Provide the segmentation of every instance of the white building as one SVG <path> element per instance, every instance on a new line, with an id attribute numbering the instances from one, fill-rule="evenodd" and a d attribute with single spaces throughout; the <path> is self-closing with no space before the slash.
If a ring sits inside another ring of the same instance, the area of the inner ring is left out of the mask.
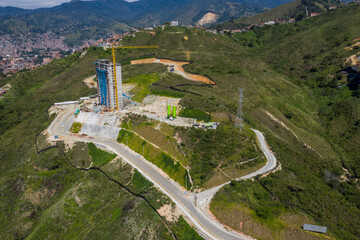
<path id="1" fill-rule="evenodd" d="M 113 64 L 106 59 L 100 59 L 95 62 L 97 72 L 98 84 L 98 93 L 101 106 L 102 105 L 109 109 L 116 110 L 122 109 L 124 107 L 123 100 L 122 81 L 121 68 L 121 64 L 116 64 L 116 68 L 117 92 L 116 91 L 114 73 Z"/>
<path id="2" fill-rule="evenodd" d="M 177 21 L 171 21 L 170 24 L 172 26 L 179 26 L 179 22 Z"/>
<path id="3" fill-rule="evenodd" d="M 273 25 L 277 22 L 273 21 L 268 21 L 263 24 L 267 25 Z"/>

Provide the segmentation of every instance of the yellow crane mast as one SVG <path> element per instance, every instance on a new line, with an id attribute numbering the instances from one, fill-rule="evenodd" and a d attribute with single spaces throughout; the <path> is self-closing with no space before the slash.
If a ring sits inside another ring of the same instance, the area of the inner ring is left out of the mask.
<path id="1" fill-rule="evenodd" d="M 157 48 L 160 46 L 129 46 L 115 47 L 114 43 L 112 46 L 113 68 L 113 70 L 115 83 L 115 87 L 116 103 L 116 109 L 119 110 L 118 101 L 117 81 L 116 68 L 116 62 L 115 53 L 115 49 L 129 49 L 133 48 L 137 49 L 148 48 Z"/>

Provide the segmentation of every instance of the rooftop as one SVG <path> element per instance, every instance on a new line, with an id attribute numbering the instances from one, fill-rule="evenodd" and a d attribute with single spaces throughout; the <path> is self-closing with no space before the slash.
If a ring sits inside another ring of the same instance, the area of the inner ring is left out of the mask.
<path id="1" fill-rule="evenodd" d="M 326 233 L 327 231 L 327 227 L 323 226 L 312 225 L 308 224 L 304 224 L 303 229 L 304 230 L 313 232 Z"/>

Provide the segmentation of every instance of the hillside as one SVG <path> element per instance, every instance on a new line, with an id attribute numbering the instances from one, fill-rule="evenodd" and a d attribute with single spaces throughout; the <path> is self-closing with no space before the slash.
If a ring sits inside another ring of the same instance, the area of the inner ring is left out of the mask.
<path id="1" fill-rule="evenodd" d="M 275 7 L 285 1 L 256 1 L 253 5 L 251 1 L 237 0 L 213 0 L 209 1 L 199 0 L 172 0 L 168 1 L 160 0 L 153 1 L 145 0 L 130 2 L 122 0 L 99 0 L 97 1 L 73 1 L 51 8 L 47 8 L 32 10 L 27 10 L 8 7 L 9 8 L 0 7 L 0 35 L 9 34 L 44 33 L 50 31 L 63 36 L 67 36 L 67 43 L 72 46 L 80 43 L 84 40 L 91 38 L 96 39 L 100 38 L 112 33 L 128 31 L 132 27 L 149 27 L 155 24 L 162 24 L 173 20 L 177 20 L 182 24 L 194 24 L 203 17 L 206 13 L 211 12 L 219 15 L 217 21 L 219 22 L 263 12 L 268 7 Z"/>
<path id="2" fill-rule="evenodd" d="M 345 214 L 334 203 L 333 198 L 338 198 L 338 202 L 347 203 L 347 209 L 359 209 L 360 203 L 358 198 L 359 192 L 358 180 L 359 176 L 359 160 L 358 144 L 360 140 L 360 133 L 358 128 L 360 103 L 359 98 L 359 81 L 352 76 L 338 74 L 342 69 L 348 67 L 350 63 L 345 63 L 347 57 L 358 52 L 357 50 L 344 50 L 345 47 L 353 45 L 359 37 L 359 27 L 347 23 L 360 21 L 360 6 L 353 4 L 325 14 L 320 17 L 304 20 L 295 24 L 291 24 L 260 28 L 247 33 L 234 35 L 234 39 L 242 44 L 249 46 L 248 50 L 270 64 L 271 68 L 278 72 L 287 76 L 298 86 L 302 86 L 309 90 L 307 98 L 315 101 L 316 107 L 312 113 L 312 120 L 308 119 L 296 108 L 291 107 L 288 102 L 279 105 L 280 111 L 276 117 L 281 121 L 274 121 L 274 118 L 254 112 L 258 121 L 262 122 L 271 132 L 273 139 L 268 141 L 280 158 L 285 158 L 281 162 L 283 171 L 272 175 L 261 181 L 278 201 L 270 200 L 263 189 L 248 191 L 239 199 L 234 199 L 237 190 L 252 187 L 257 189 L 257 184 L 251 183 L 241 183 L 231 188 L 224 189 L 214 200 L 213 210 L 218 217 L 237 229 L 252 232 L 257 232 L 259 237 L 265 238 L 266 232 L 281 226 L 281 221 L 287 218 L 290 224 L 300 225 L 299 217 L 290 217 L 281 213 L 281 207 L 309 214 L 318 220 L 322 219 L 322 224 L 339 233 L 336 238 L 343 239 L 356 239 L 360 235 L 355 226 L 357 221 L 350 220 L 355 215 Z M 300 152 L 304 151 L 285 143 L 295 136 L 289 129 L 293 130 L 299 138 L 303 137 L 306 143 L 317 150 L 321 155 L 315 153 L 308 155 Z M 241 229 L 235 219 L 247 212 L 252 212 L 256 217 L 266 219 L 260 224 L 255 219 L 253 228 L 248 225 Z M 230 207 L 235 211 L 230 214 L 227 208 L 219 207 L 229 201 L 238 203 Z M 281 239 L 288 239 L 286 232 L 278 235 Z M 304 137 L 305 129 L 315 135 Z M 283 127 L 283 123 L 289 128 L 287 133 Z M 255 201 L 248 201 L 254 197 L 259 199 Z M 348 226 L 347 230 L 343 231 L 343 226 Z M 243 204 L 242 199 L 246 199 L 247 203 Z M 338 167 L 332 164 L 338 161 Z M 324 152 L 325 145 L 329 149 Z M 320 182 L 326 184 L 322 188 Z M 273 211 L 275 207 L 279 212 Z"/>
<path id="3" fill-rule="evenodd" d="M 168 11 L 163 11 L 159 13 L 155 14 L 149 14 L 144 17 L 140 17 L 138 20 L 134 21 L 133 25 L 148 26 L 154 24 L 161 24 L 173 20 L 177 20 L 180 24 L 185 25 L 193 25 L 197 23 L 205 14 L 210 13 L 216 14 L 218 16 L 215 22 L 221 22 L 229 20 L 231 18 L 235 18 L 252 15 L 265 10 L 265 8 L 251 4 L 243 3 L 239 0 L 232 1 L 226 0 L 193 0 L 175 9 Z"/>
<path id="4" fill-rule="evenodd" d="M 250 25 L 257 24 L 278 19 L 280 20 L 284 19 L 287 20 L 291 18 L 298 20 L 303 19 L 306 15 L 306 8 L 309 14 L 314 13 L 319 13 L 327 11 L 329 7 L 333 7 L 340 6 L 341 1 L 337 0 L 325 0 L 327 1 L 321 0 L 312 1 L 304 0 L 296 0 L 269 10 L 268 11 L 251 16 L 237 19 L 232 22 L 225 23 L 221 25 L 221 27 L 234 28 L 244 27 Z"/>
<path id="5" fill-rule="evenodd" d="M 322 239 L 323 236 L 308 234 L 299 227 L 306 222 L 328 227 L 328 236 L 335 239 L 357 239 L 360 234 L 359 175 L 359 85 L 349 85 L 346 76 L 337 75 L 346 66 L 344 58 L 357 53 L 356 49 L 346 50 L 359 36 L 360 26 L 348 23 L 360 21 L 360 6 L 353 4 L 311 19 L 305 19 L 293 24 L 270 26 L 245 33 L 228 36 L 214 35 L 202 30 L 170 27 L 163 29 L 157 28 L 155 35 L 143 32 L 124 40 L 124 45 L 160 45 L 159 49 L 117 51 L 117 60 L 124 63 L 124 81 L 134 82 L 152 77 L 155 82 L 138 88 L 138 92 L 180 97 L 182 109 L 189 109 L 185 113 L 222 122 L 215 132 L 166 127 L 158 129 L 144 118 L 129 117 L 132 126 L 122 126 L 161 146 L 173 155 L 178 154 L 170 144 L 173 138 L 182 140 L 181 146 L 187 158 L 179 160 L 188 161 L 196 188 L 205 188 L 224 180 L 221 171 L 243 170 L 238 161 L 250 158 L 257 148 L 248 130 L 241 133 L 233 126 L 238 104 L 238 88 L 244 88 L 244 115 L 247 130 L 251 127 L 264 131 L 269 145 L 281 164 L 281 169 L 258 181 L 234 182 L 220 191 L 211 204 L 211 210 L 218 219 L 229 226 L 257 238 L 298 239 Z M 22 73 L 2 81 L 1 85 L 8 82 L 14 87 L 0 102 L 0 152 L 1 190 L 0 205 L 6 208 L 0 213 L 1 237 L 6 239 L 23 238 L 33 239 L 54 237 L 55 233 L 61 238 L 87 237 L 93 240 L 105 232 L 109 239 L 123 239 L 132 234 L 140 235 L 147 239 L 172 239 L 163 221 L 144 202 L 134 199 L 117 186 L 110 185 L 97 173 L 80 172 L 70 167 L 57 149 L 37 155 L 35 151 L 34 139 L 36 134 L 46 128 L 54 117 L 48 118 L 47 108 L 56 101 L 70 100 L 94 93 L 80 81 L 94 74 L 93 60 L 97 58 L 110 58 L 109 52 L 91 47 L 83 59 L 78 53 L 35 70 Z M 135 191 L 141 191 L 158 209 L 170 201 L 140 177 L 130 166 L 121 164 L 116 160 L 104 163 L 101 167 Z M 129 59 L 138 58 L 145 55 L 161 58 L 192 61 L 185 69 L 189 72 L 208 76 L 216 82 L 217 87 L 204 86 L 166 72 L 158 65 L 126 65 Z M 67 156 L 79 166 L 88 166 L 100 154 L 93 146 L 75 145 L 72 150 L 67 142 Z M 193 230 L 180 218 L 167 224 L 184 239 L 193 239 Z M 125 141 L 130 147 L 145 142 L 130 138 Z M 43 138 L 40 144 L 47 146 Z M 59 221 L 51 221 L 52 216 Z M 112 202 L 108 199 L 119 199 Z"/>
<path id="6" fill-rule="evenodd" d="M 0 204 L 2 208 L 0 215 L 1 239 L 64 239 L 69 238 L 106 239 L 129 239 L 133 236 L 138 236 L 143 239 L 172 239 L 174 234 L 180 239 L 200 239 L 193 229 L 178 214 L 174 219 L 166 220 L 158 216 L 154 209 L 174 209 L 170 200 L 156 189 L 134 169 L 115 156 L 99 149 L 95 145 L 69 142 L 60 143 L 59 147 L 65 152 L 66 159 L 59 149 L 51 149 L 38 154 L 36 152 L 51 146 L 44 135 L 35 136 L 47 127 L 54 118 L 54 114 L 49 117 L 47 110 L 53 102 L 94 94 L 94 90 L 89 90 L 81 80 L 95 73 L 93 63 L 95 59 L 108 57 L 109 53 L 99 49 L 90 49 L 83 59 L 78 53 L 34 70 L 19 74 L 11 79 L 4 79 L 11 82 L 13 88 L 0 102 L 1 135 L 0 158 L 1 185 L 0 190 Z M 108 175 L 123 185 L 122 187 L 109 180 L 105 175 L 96 170 L 82 171 L 72 166 L 87 168 L 92 165 L 99 167 Z M 146 202 L 135 194 L 145 197 L 148 201 Z"/>
<path id="7" fill-rule="evenodd" d="M 19 15 L 28 14 L 34 12 L 31 10 L 25 9 L 13 7 L 0 7 L 0 16 L 4 16 L 6 15 L 11 16 L 15 16 Z"/>
<path id="8" fill-rule="evenodd" d="M 235 24 L 244 25 L 259 24 L 263 22 L 270 21 L 276 19 L 290 18 L 295 16 L 297 15 L 296 10 L 300 8 L 301 8 L 302 2 L 301 0 L 297 0 L 280 6 L 270 10 L 263 13 L 257 14 L 253 16 L 247 18 L 243 18 L 235 20 Z"/>

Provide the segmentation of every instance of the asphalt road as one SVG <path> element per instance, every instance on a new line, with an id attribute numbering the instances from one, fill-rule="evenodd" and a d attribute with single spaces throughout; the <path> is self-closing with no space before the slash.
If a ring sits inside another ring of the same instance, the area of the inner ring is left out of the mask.
<path id="1" fill-rule="evenodd" d="M 203 236 L 209 239 L 222 239 L 226 240 L 241 239 L 247 240 L 252 238 L 248 236 L 237 234 L 239 233 L 226 229 L 209 215 L 204 209 L 199 206 L 195 206 L 194 201 L 194 195 L 187 192 L 178 184 L 171 179 L 159 169 L 141 156 L 131 150 L 124 145 L 108 139 L 79 137 L 73 136 L 64 129 L 66 121 L 73 113 L 72 109 L 71 109 L 63 114 L 59 115 L 49 127 L 48 131 L 50 135 L 58 134 L 60 140 L 70 140 L 86 142 L 92 142 L 104 146 L 109 150 L 120 156 L 127 162 L 143 174 L 146 178 L 152 182 L 164 193 L 172 199 L 172 201 L 178 205 L 186 216 Z M 254 130 L 259 140 L 261 147 L 269 161 L 265 167 L 254 173 L 249 175 L 249 177 L 264 173 L 275 167 L 276 163 L 276 159 L 267 146 L 263 135 L 256 130 Z"/>
<path id="2" fill-rule="evenodd" d="M 258 170 L 254 172 L 236 179 L 237 181 L 249 179 L 259 175 L 261 175 L 270 171 L 274 169 L 276 166 L 277 161 L 275 155 L 272 153 L 267 144 L 264 136 L 260 131 L 253 129 L 252 129 L 255 133 L 260 144 L 260 147 L 267 159 L 267 162 L 265 166 Z M 215 187 L 211 189 L 206 190 L 197 194 L 197 199 L 196 197 L 197 204 L 201 209 L 205 210 L 209 205 L 214 195 L 224 186 L 231 183 L 230 182 L 230 181 Z"/>

